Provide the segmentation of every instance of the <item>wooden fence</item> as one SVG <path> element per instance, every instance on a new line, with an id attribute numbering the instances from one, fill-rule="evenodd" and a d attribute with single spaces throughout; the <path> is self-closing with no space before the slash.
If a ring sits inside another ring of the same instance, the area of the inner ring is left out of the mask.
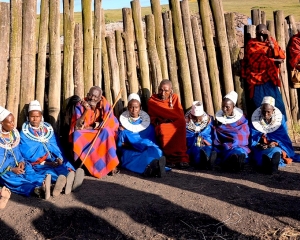
<path id="1" fill-rule="evenodd" d="M 234 13 L 224 13 L 221 0 L 198 0 L 200 19 L 190 14 L 188 0 L 169 0 L 170 11 L 161 12 L 160 0 L 150 0 L 152 12 L 143 19 L 139 0 L 131 0 L 131 8 L 122 8 L 123 31 L 117 30 L 113 36 L 106 36 L 104 18 L 104 12 L 101 8 L 101 0 L 94 0 L 94 12 L 92 12 L 92 0 L 82 0 L 82 24 L 74 24 L 74 0 L 63 0 L 63 47 L 61 46 L 60 25 L 60 0 L 41 0 L 41 5 L 37 6 L 37 0 L 11 0 L 10 3 L 0 3 L 0 22 L 2 31 L 0 37 L 0 66 L 1 70 L 0 81 L 0 105 L 6 107 L 16 116 L 19 128 L 25 119 L 26 104 L 35 99 L 39 100 L 45 110 L 44 117 L 59 131 L 68 98 L 75 94 L 84 97 L 92 85 L 99 85 L 110 102 L 114 101 L 120 89 L 122 89 L 122 101 L 115 110 L 116 115 L 121 113 L 123 106 L 127 105 L 127 93 L 135 92 L 140 94 L 144 105 L 152 93 L 157 91 L 158 85 L 162 79 L 170 79 L 173 83 L 174 90 L 180 97 L 184 108 L 188 110 L 194 100 L 202 101 L 207 112 L 212 115 L 220 109 L 222 96 L 232 90 L 238 91 L 239 96 L 237 105 L 246 111 L 244 82 L 240 77 L 240 53 L 243 49 L 237 44 Z M 263 11 L 256 9 L 250 12 L 254 25 L 245 26 L 245 43 L 250 36 L 254 37 L 256 24 L 265 23 L 284 50 L 290 37 L 297 30 L 293 16 L 284 17 L 283 11 L 275 11 L 272 19 L 267 20 Z M 281 90 L 290 122 L 297 123 L 299 114 L 297 90 L 289 87 L 286 61 L 281 66 L 282 86 Z M 40 7 L 40 21 L 37 27 L 37 8 Z M 38 39 L 36 32 L 39 28 Z"/>

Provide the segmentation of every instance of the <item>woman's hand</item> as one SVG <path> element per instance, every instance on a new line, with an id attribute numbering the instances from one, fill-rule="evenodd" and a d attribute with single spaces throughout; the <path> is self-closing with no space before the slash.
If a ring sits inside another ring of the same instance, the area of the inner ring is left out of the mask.
<path id="1" fill-rule="evenodd" d="M 9 170 L 18 175 L 21 174 L 25 173 L 25 171 L 19 167 L 14 167 L 16 168 L 11 168 L 11 170 Z"/>
<path id="2" fill-rule="evenodd" d="M 23 170 L 24 170 L 25 166 L 25 163 L 24 162 L 20 162 L 19 164 L 18 162 L 18 167 Z"/>

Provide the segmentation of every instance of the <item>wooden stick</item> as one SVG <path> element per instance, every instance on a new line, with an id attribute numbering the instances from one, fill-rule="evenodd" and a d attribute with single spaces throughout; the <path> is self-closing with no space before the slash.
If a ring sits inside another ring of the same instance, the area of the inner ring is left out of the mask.
<path id="1" fill-rule="evenodd" d="M 121 88 L 117 96 L 115 101 L 108 114 L 102 123 L 102 124 L 97 133 L 91 144 L 91 145 L 87 153 L 79 167 L 80 168 L 81 168 L 90 152 L 100 133 L 103 128 L 104 128 L 105 124 L 107 121 L 114 108 L 121 96 L 122 90 L 122 88 Z"/>

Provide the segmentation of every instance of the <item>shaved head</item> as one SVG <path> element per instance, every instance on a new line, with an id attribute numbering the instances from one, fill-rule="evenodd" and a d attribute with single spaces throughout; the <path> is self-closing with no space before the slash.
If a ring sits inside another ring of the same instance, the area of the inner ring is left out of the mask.
<path id="1" fill-rule="evenodd" d="M 256 32 L 260 32 L 266 30 L 267 30 L 267 28 L 265 24 L 260 24 L 256 26 Z"/>

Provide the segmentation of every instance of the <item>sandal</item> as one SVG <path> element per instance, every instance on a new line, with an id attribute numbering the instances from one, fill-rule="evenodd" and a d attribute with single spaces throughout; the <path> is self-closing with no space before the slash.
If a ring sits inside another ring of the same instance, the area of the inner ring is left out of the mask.
<path id="1" fill-rule="evenodd" d="M 179 164 L 179 168 L 182 169 L 186 169 L 190 167 L 190 164 L 187 162 L 180 162 Z"/>
<path id="2" fill-rule="evenodd" d="M 82 168 L 78 168 L 75 173 L 75 177 L 74 182 L 72 187 L 72 191 L 74 191 L 78 190 L 81 185 L 82 185 L 84 178 L 85 174 L 83 169 Z"/>
<path id="3" fill-rule="evenodd" d="M 66 181 L 67 183 L 66 177 L 63 175 L 59 175 L 56 182 L 52 193 L 53 197 L 57 197 L 62 191 L 65 186 L 66 186 Z M 47 199 L 46 196 L 47 196 L 45 193 L 45 199 Z"/>
<path id="4" fill-rule="evenodd" d="M 68 173 L 66 177 L 66 182 L 64 194 L 65 192 L 65 194 L 69 194 L 71 192 L 73 184 L 74 184 L 75 174 L 75 173 L 76 172 L 72 171 Z"/>
<path id="5" fill-rule="evenodd" d="M 5 186 L 1 189 L 0 202 L 0 209 L 4 209 L 5 208 L 8 201 L 11 195 L 11 191 L 7 188 Z"/>

